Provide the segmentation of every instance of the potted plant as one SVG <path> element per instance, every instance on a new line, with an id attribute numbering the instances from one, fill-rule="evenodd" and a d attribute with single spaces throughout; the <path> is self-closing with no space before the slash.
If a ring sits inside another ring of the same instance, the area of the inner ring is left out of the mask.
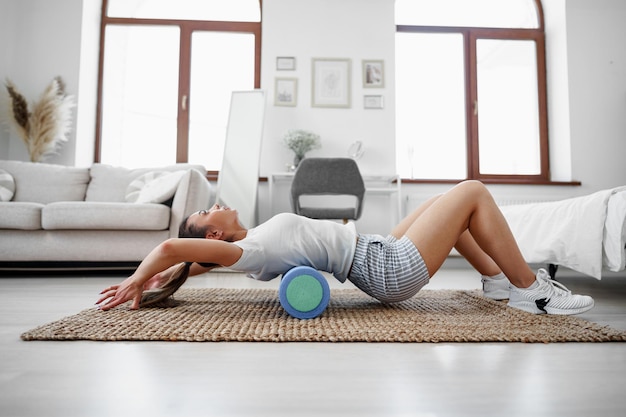
<path id="1" fill-rule="evenodd" d="M 288 148 L 294 152 L 295 156 L 294 155 L 293 169 L 295 170 L 301 161 L 309 151 L 321 148 L 320 136 L 310 131 L 298 129 L 291 129 L 283 137 L 283 142 Z"/>

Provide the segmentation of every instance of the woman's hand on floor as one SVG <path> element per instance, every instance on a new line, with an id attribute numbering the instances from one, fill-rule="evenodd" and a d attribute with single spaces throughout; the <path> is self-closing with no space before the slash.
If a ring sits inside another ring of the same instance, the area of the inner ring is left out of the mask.
<path id="1" fill-rule="evenodd" d="M 100 309 L 105 311 L 115 307 L 128 301 L 132 300 L 131 311 L 139 308 L 140 303 L 143 291 L 143 285 L 135 283 L 131 276 L 120 284 L 111 286 L 105 289 L 100 293 L 102 296 L 96 303 Z M 103 305 L 102 303 L 106 301 Z"/>

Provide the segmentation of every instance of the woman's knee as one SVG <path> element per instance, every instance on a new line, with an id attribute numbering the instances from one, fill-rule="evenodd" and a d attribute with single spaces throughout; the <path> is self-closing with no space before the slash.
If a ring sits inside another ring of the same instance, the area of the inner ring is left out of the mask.
<path id="1" fill-rule="evenodd" d="M 457 185 L 460 187 L 462 187 L 470 189 L 482 190 L 486 190 L 485 186 L 481 181 L 477 180 L 464 180 Z"/>
<path id="2" fill-rule="evenodd" d="M 480 206 L 493 203 L 493 198 L 482 182 L 474 180 L 466 180 L 456 185 L 455 187 L 448 191 L 449 197 L 449 201 L 454 201 L 456 205 L 456 210 L 467 210 L 467 214 L 471 214 L 476 209 Z"/>
<path id="3" fill-rule="evenodd" d="M 465 193 L 465 194 L 474 198 L 491 197 L 491 194 L 483 183 L 477 180 L 467 180 L 458 184 L 457 187 Z"/>

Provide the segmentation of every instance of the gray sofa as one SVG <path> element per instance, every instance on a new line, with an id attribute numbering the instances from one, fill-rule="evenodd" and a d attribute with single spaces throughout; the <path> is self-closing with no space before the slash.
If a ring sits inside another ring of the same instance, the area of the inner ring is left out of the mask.
<path id="1" fill-rule="evenodd" d="M 212 198 L 212 188 L 206 177 L 206 170 L 200 165 L 179 164 L 158 168 L 129 169 L 102 164 L 95 164 L 87 168 L 15 161 L 0 161 L 0 251 L 0 269 L 103 268 L 124 268 L 137 265 L 157 244 L 171 237 L 176 237 L 180 221 L 190 213 L 208 207 Z"/>

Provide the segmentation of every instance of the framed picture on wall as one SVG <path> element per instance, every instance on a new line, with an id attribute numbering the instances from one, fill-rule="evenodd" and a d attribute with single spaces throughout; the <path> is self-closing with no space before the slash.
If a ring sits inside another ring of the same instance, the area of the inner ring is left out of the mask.
<path id="1" fill-rule="evenodd" d="M 275 78 L 275 83 L 274 106 L 296 106 L 297 100 L 297 78 Z"/>
<path id="2" fill-rule="evenodd" d="M 294 57 L 277 57 L 276 62 L 276 70 L 287 70 L 287 71 L 296 69 L 296 58 Z"/>
<path id="3" fill-rule="evenodd" d="M 351 104 L 351 59 L 319 58 L 312 58 L 312 107 L 319 107 L 349 108 Z"/>
<path id="4" fill-rule="evenodd" d="M 380 88 L 384 87 L 384 60 L 362 60 L 362 66 L 363 88 Z"/>
<path id="5" fill-rule="evenodd" d="M 383 109 L 384 107 L 384 99 L 382 95 L 365 95 L 364 98 L 364 108 L 367 109 Z"/>

